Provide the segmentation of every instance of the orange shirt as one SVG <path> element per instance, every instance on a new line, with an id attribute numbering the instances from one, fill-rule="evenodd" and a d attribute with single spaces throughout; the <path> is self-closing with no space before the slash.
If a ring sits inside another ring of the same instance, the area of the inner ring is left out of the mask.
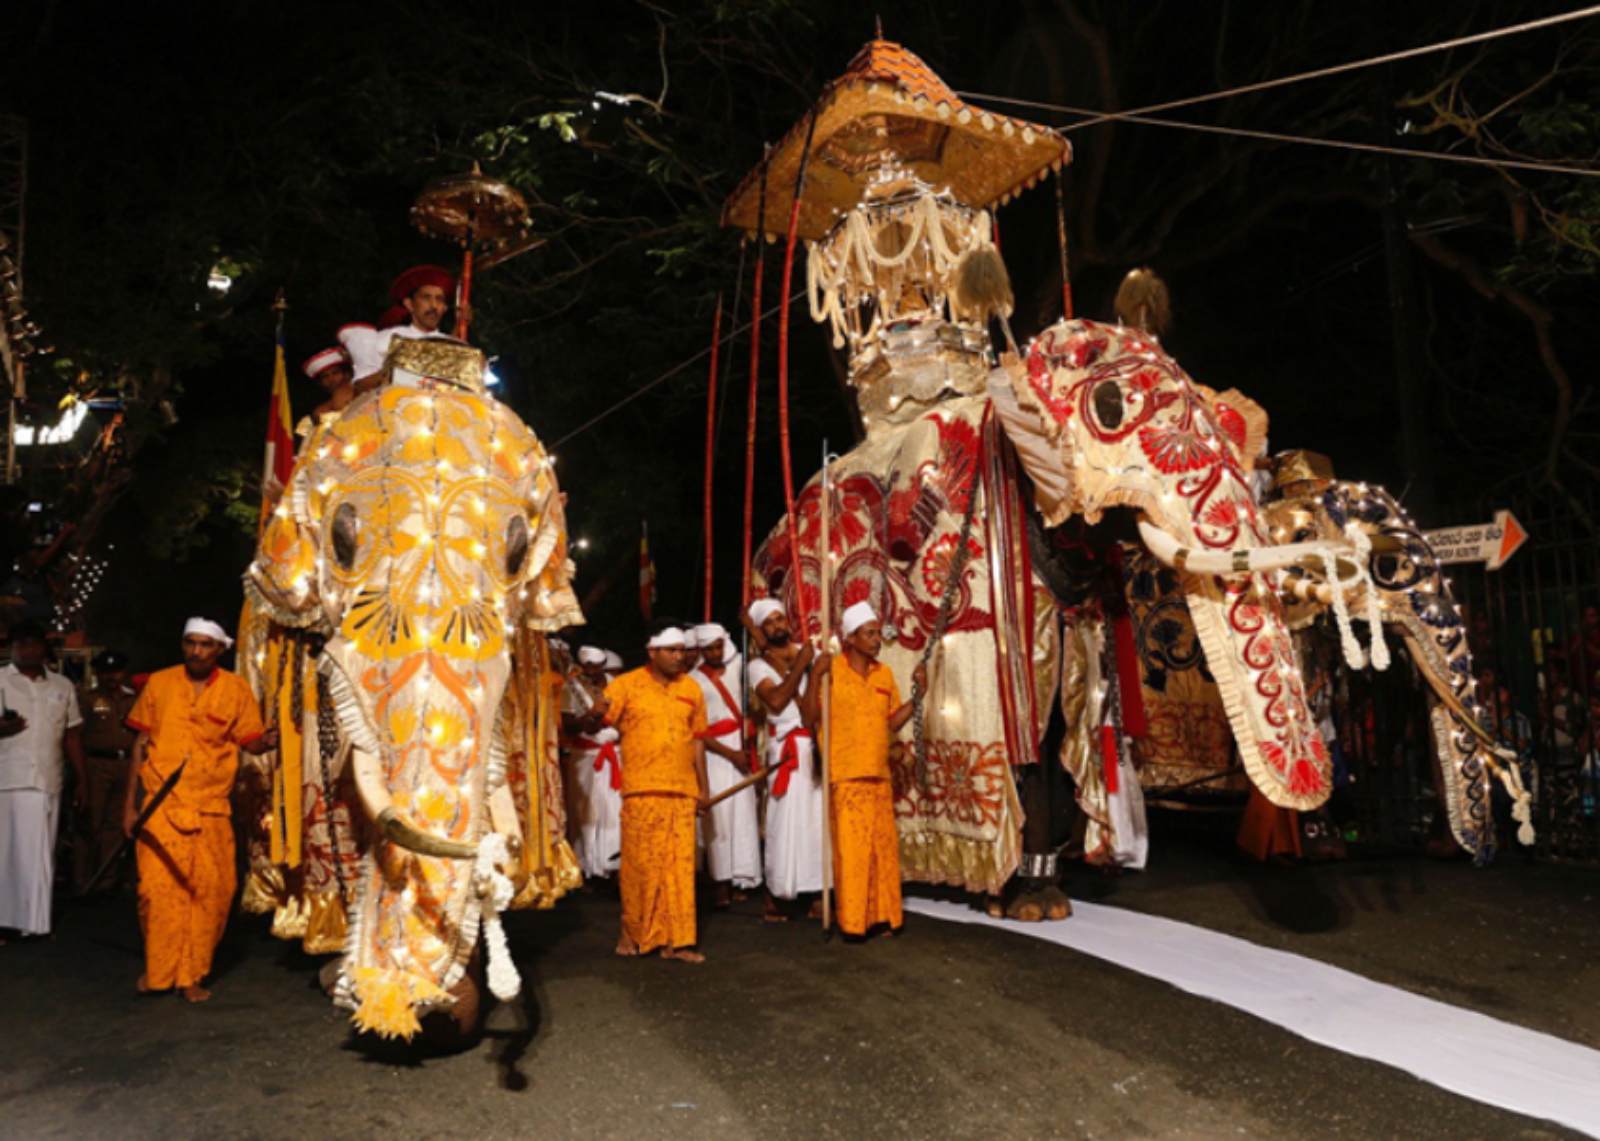
<path id="1" fill-rule="evenodd" d="M 695 763 L 697 737 L 707 726 L 704 698 L 698 684 L 684 674 L 663 685 L 645 666 L 619 676 L 606 687 L 605 695 L 610 704 L 605 721 L 619 730 L 622 738 L 622 795 L 640 793 L 667 793 L 698 797 L 700 790 Z"/>
<path id="2" fill-rule="evenodd" d="M 864 677 L 850 666 L 844 653 L 840 653 L 831 661 L 831 717 L 829 727 L 830 782 L 864 779 L 888 779 L 890 775 L 888 758 L 890 745 L 889 718 L 903 703 L 892 671 L 881 662 L 875 662 Z"/>
<path id="3" fill-rule="evenodd" d="M 260 738 L 264 730 L 255 699 L 244 679 L 220 668 L 214 671 L 197 695 L 184 667 L 180 665 L 152 673 L 127 719 L 129 726 L 150 736 L 141 773 L 141 784 L 147 793 L 154 793 L 181 763 L 189 762 L 166 804 L 205 815 L 229 815 L 229 796 L 236 773 L 239 747 Z"/>

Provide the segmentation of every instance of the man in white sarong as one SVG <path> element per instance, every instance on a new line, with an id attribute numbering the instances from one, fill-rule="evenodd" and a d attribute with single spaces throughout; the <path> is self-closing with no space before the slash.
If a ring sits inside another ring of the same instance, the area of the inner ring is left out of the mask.
<path id="1" fill-rule="evenodd" d="M 15 930 L 25 937 L 48 935 L 51 930 L 51 907 L 55 853 L 65 757 L 73 766 L 75 795 L 81 808 L 87 783 L 81 732 L 82 719 L 74 686 L 67 679 L 46 669 L 47 642 L 43 627 L 23 621 L 11 629 L 13 663 L 0 670 L 0 929 Z"/>
<path id="2" fill-rule="evenodd" d="M 607 651 L 585 645 L 577 651 L 578 668 L 563 689 L 563 736 L 568 756 L 567 770 L 576 790 L 572 808 L 578 828 L 574 841 L 575 852 L 585 878 L 603 878 L 615 875 L 620 866 L 621 764 L 617 729 L 603 725 L 585 733 L 584 721 L 593 721 L 594 702 L 603 693 L 606 682 Z"/>
<path id="3" fill-rule="evenodd" d="M 706 700 L 708 726 L 705 740 L 708 784 L 713 797 L 748 776 L 748 761 L 744 751 L 744 708 L 738 655 L 721 624 L 709 623 L 695 627 L 701 662 L 690 674 L 699 685 Z M 714 883 L 714 906 L 725 909 L 743 892 L 760 886 L 762 878 L 757 792 L 753 785 L 713 806 L 702 821 L 701 834 L 708 874 Z"/>
<path id="4" fill-rule="evenodd" d="M 783 605 L 765 598 L 751 604 L 747 617 L 762 641 L 761 656 L 749 666 L 748 682 L 767 719 L 766 761 L 769 767 L 764 868 L 768 891 L 766 918 L 769 922 L 785 922 L 790 915 L 777 901 L 794 901 L 804 894 L 821 892 L 823 885 L 822 821 L 825 799 L 810 732 L 804 727 L 797 698 L 803 696 L 809 666 L 815 651 L 808 641 L 796 646 Z"/>

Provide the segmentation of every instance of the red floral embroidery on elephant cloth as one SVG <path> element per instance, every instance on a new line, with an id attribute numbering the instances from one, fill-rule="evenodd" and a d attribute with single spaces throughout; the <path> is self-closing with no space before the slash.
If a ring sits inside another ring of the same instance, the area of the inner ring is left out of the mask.
<path id="1" fill-rule="evenodd" d="M 1004 810 L 1006 783 L 1012 781 L 1003 742 L 981 742 L 929 739 L 927 743 L 927 786 L 917 782 L 913 749 L 901 749 L 890 761 L 898 815 L 915 815 L 927 820 L 944 818 L 973 829 L 998 826 Z"/>
<path id="2" fill-rule="evenodd" d="M 931 598 L 941 598 L 950 579 L 955 555 L 959 543 L 959 534 L 946 533 L 928 548 L 922 560 L 921 570 L 925 591 Z M 983 547 L 974 539 L 969 537 L 967 545 L 968 559 L 964 572 L 980 564 L 983 557 Z"/>
<path id="3" fill-rule="evenodd" d="M 1220 460 L 1217 452 L 1196 433 L 1181 427 L 1146 426 L 1139 431 L 1139 441 L 1142 449 L 1153 465 L 1164 474 L 1196 472 L 1213 466 Z"/>
<path id="4" fill-rule="evenodd" d="M 1244 418 L 1240 412 L 1227 403 L 1218 401 L 1214 405 L 1219 429 L 1234 446 L 1236 452 L 1242 452 L 1247 439 L 1248 430 Z"/>

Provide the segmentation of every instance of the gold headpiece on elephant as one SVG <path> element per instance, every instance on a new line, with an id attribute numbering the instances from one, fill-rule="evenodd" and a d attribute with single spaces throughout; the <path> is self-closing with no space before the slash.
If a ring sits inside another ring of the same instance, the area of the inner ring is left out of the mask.
<path id="1" fill-rule="evenodd" d="M 1330 459 L 1322 454 L 1303 449 L 1296 449 L 1275 454 L 1271 460 L 1272 491 L 1278 495 L 1289 495 L 1291 491 L 1316 490 L 1333 482 L 1335 478 L 1333 466 Z M 1301 484 L 1308 485 L 1304 488 L 1296 487 Z"/>

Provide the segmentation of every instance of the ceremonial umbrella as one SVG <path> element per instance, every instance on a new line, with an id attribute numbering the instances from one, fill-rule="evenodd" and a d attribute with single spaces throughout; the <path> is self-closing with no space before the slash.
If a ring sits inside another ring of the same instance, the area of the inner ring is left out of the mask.
<path id="1" fill-rule="evenodd" d="M 527 203 L 521 193 L 506 183 L 483 174 L 476 162 L 471 172 L 438 178 L 423 189 L 411 209 L 411 221 L 424 234 L 459 244 L 463 249 L 463 263 L 457 290 L 457 339 L 467 340 L 470 321 L 470 297 L 475 255 L 482 270 L 543 244 L 543 240 L 531 237 Z"/>

